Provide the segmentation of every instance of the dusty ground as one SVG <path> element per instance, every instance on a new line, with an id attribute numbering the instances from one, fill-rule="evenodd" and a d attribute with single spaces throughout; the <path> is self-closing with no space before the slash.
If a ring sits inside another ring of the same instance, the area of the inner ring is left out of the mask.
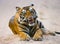
<path id="1" fill-rule="evenodd" d="M 60 35 L 54 36 L 45 36 L 43 37 L 43 41 L 32 41 L 34 40 L 26 41 L 20 41 L 19 37 L 14 35 L 10 35 L 8 38 L 8 36 L 4 38 L 5 37 L 0 37 L 0 44 L 60 44 Z"/>
<path id="2" fill-rule="evenodd" d="M 47 36 L 49 35 L 45 36 L 44 37 L 43 41 L 31 41 L 33 40 L 29 41 L 20 41 L 18 36 L 17 35 L 13 35 L 9 27 L 8 26 L 9 19 L 15 14 L 16 10 L 15 6 L 16 7 L 17 6 L 22 7 L 28 5 L 32 4 L 31 3 L 35 4 L 34 8 L 36 9 L 38 16 L 39 17 L 38 20 L 42 21 L 42 22 L 47 30 L 53 31 L 57 31 L 60 32 L 60 0 L 29 0 L 31 1 L 23 0 L 0 0 L 0 44 L 60 44 L 60 35 L 55 34 L 57 35 L 55 36 Z"/>

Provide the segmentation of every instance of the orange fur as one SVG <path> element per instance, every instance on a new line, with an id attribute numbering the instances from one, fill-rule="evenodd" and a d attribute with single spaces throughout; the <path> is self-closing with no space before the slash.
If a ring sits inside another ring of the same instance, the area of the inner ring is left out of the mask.
<path id="1" fill-rule="evenodd" d="M 30 37 L 27 33 L 23 32 L 23 30 L 20 26 L 17 20 L 19 19 L 21 12 L 23 9 L 22 9 L 18 7 L 17 6 L 17 11 L 15 16 L 11 18 L 9 22 L 9 26 L 13 33 L 19 35 L 20 39 L 23 40 L 29 40 L 30 38 Z M 32 38 L 35 40 L 43 38 L 42 37 L 43 33 L 41 29 L 40 29 L 38 25 L 37 24 L 36 28 L 40 30 L 37 30 Z M 30 15 L 31 17 L 31 13 L 28 11 L 26 11 L 25 17 L 28 18 L 29 18 Z M 33 20 L 34 22 L 34 19 Z M 37 27 L 38 27 L 39 28 L 37 28 Z"/>

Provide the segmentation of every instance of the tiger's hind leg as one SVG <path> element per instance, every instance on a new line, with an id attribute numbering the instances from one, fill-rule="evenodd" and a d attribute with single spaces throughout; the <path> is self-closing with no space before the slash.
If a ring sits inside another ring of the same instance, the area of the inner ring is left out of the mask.
<path id="1" fill-rule="evenodd" d="M 52 32 L 48 30 L 42 30 L 43 34 L 46 35 L 50 35 L 55 36 L 56 35 L 55 32 Z"/>
<path id="2" fill-rule="evenodd" d="M 20 27 L 15 25 L 14 23 L 10 22 L 9 21 L 9 26 L 12 31 L 14 35 L 18 35 L 20 38 L 20 40 L 27 41 L 29 41 L 30 40 L 30 36 L 26 33 L 22 31 L 22 27 L 21 29 Z"/>
<path id="3" fill-rule="evenodd" d="M 15 27 L 14 29 L 14 26 L 10 25 L 10 27 L 14 35 L 18 35 L 20 38 L 20 40 L 27 41 L 31 40 L 30 39 L 30 37 L 27 33 L 20 31 L 22 32 L 18 31 L 21 30 Z M 16 31 L 16 29 L 17 29 L 17 30 Z"/>
<path id="4" fill-rule="evenodd" d="M 16 27 L 15 30 L 13 26 L 12 25 L 11 29 L 14 35 L 18 35 L 20 38 L 20 40 L 27 41 L 31 40 L 30 39 L 29 35 L 24 32 L 20 31 L 22 32 L 18 31 L 21 29 L 18 30 Z M 17 29 L 17 30 L 16 31 L 16 29 Z"/>
<path id="5" fill-rule="evenodd" d="M 14 21 L 14 19 L 10 19 L 9 23 L 9 27 L 13 33 L 13 34 L 17 34 L 16 30 L 14 29 L 16 29 L 15 26 L 16 28 Z"/>

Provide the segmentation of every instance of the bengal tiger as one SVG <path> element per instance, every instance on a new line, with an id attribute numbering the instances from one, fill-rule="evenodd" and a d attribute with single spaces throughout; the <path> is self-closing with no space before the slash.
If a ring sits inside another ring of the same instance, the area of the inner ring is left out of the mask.
<path id="1" fill-rule="evenodd" d="M 55 34 L 50 32 L 46 33 L 44 29 L 45 29 L 44 24 L 43 26 L 42 22 L 38 21 L 37 18 L 37 16 L 38 18 L 37 13 L 33 7 L 33 5 L 29 6 L 27 6 L 20 8 L 21 7 L 16 7 L 16 11 L 17 11 L 15 15 L 11 18 L 9 22 L 9 26 L 13 33 L 19 36 L 22 41 L 23 39 L 23 41 L 32 39 L 33 40 L 38 41 L 43 39 L 43 34 L 51 34 L 55 35 Z"/>

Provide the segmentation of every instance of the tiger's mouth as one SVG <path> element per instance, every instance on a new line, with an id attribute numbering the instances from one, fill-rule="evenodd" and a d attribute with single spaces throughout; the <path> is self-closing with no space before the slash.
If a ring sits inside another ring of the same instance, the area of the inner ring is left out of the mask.
<path id="1" fill-rule="evenodd" d="M 35 23 L 34 19 L 28 19 L 28 25 L 30 26 L 34 26 L 35 24 Z"/>
<path id="2" fill-rule="evenodd" d="M 30 20 L 29 18 L 28 23 L 33 24 L 34 22 L 31 18 Z"/>

